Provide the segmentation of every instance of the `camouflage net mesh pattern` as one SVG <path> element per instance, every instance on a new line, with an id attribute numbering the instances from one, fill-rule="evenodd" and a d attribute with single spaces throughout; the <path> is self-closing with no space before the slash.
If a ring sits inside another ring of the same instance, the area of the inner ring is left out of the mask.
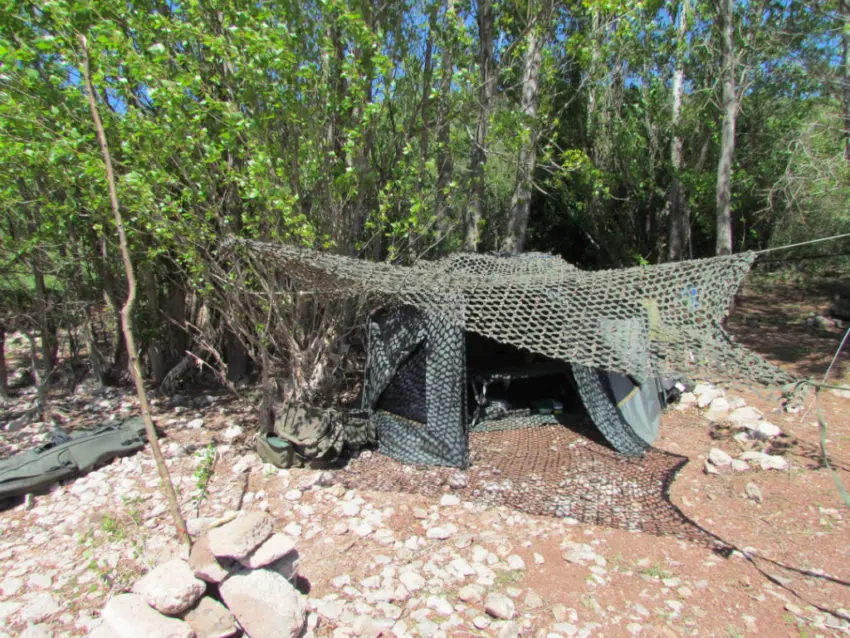
<path id="1" fill-rule="evenodd" d="M 650 448 L 641 458 L 624 457 L 604 444 L 592 426 L 568 428 L 558 424 L 530 428 L 470 433 L 472 467 L 461 474 L 452 468 L 408 466 L 380 454 L 354 459 L 342 472 L 342 482 L 349 488 L 412 493 L 437 498 L 449 490 L 465 500 L 477 501 L 488 506 L 504 506 L 529 514 L 576 520 L 583 523 L 677 537 L 713 548 L 719 546 L 716 538 L 687 518 L 669 499 L 668 490 L 676 474 L 688 461 L 685 457 Z M 456 488 L 458 475 L 465 477 L 466 487 Z"/>
<path id="2" fill-rule="evenodd" d="M 467 253 L 456 254 L 437 261 L 419 261 L 411 267 L 372 262 L 285 245 L 247 240 L 231 240 L 230 245 L 279 270 L 300 290 L 335 295 L 379 295 L 396 304 L 407 305 L 441 315 L 446 323 L 546 357 L 630 375 L 640 382 L 649 378 L 681 375 L 694 378 L 727 379 L 779 386 L 794 383 L 794 378 L 754 353 L 735 343 L 721 326 L 732 300 L 756 256 L 752 252 L 692 261 L 605 271 L 583 271 L 555 256 L 531 253 L 508 258 Z"/>

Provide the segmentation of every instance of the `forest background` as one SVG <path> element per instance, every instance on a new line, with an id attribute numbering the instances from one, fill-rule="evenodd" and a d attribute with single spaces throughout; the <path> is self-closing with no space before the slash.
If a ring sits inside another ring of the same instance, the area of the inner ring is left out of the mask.
<path id="1" fill-rule="evenodd" d="M 134 319 L 141 358 L 150 384 L 171 393 L 194 371 L 210 368 L 230 387 L 260 370 L 289 382 L 288 392 L 327 403 L 352 374 L 351 353 L 361 351 L 362 304 L 293 293 L 283 273 L 262 273 L 262 263 L 243 269 L 224 244 L 229 236 L 285 242 L 361 258 L 407 263 L 456 251 L 549 251 L 585 268 L 635 266 L 764 248 L 850 231 L 850 4 L 845 0 L 421 0 L 318 0 L 241 3 L 222 0 L 0 0 L 0 395 L 8 392 L 2 341 L 15 329 L 30 335 L 37 376 L 45 383 L 65 370 L 73 383 L 90 368 L 104 384 L 126 380 L 127 358 L 118 315 L 127 292 L 101 155 L 87 103 L 78 35 L 87 36 L 95 89 L 115 167 L 118 195 L 141 290 Z M 827 244 L 805 253 L 815 268 L 846 269 L 847 259 Z"/>

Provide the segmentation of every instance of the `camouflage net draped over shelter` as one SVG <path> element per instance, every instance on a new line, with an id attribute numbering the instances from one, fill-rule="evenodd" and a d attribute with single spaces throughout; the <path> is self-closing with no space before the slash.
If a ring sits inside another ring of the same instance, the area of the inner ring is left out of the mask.
<path id="1" fill-rule="evenodd" d="M 373 262 L 285 245 L 247 240 L 232 240 L 231 245 L 263 263 L 265 267 L 279 268 L 300 290 L 341 296 L 367 295 L 383 297 L 390 303 L 409 305 L 438 314 L 453 325 L 515 347 L 560 360 L 631 375 L 637 380 L 675 375 L 730 379 L 778 386 L 795 382 L 792 376 L 734 342 L 721 326 L 732 300 L 756 257 L 752 252 L 684 262 L 602 271 L 583 271 L 555 256 L 533 253 L 508 258 L 466 253 L 457 254 L 435 261 L 421 261 L 409 267 Z"/>

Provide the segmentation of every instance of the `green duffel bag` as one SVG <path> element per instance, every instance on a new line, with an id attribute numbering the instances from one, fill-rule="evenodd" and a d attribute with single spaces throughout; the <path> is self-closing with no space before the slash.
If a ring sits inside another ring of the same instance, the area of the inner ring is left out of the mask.
<path id="1" fill-rule="evenodd" d="M 0 500 L 40 491 L 59 481 L 71 478 L 88 472 L 114 458 L 132 454 L 143 448 L 146 442 L 143 419 L 136 417 L 119 423 L 102 426 L 91 430 L 80 430 L 69 434 L 57 428 L 51 441 L 37 448 L 0 460 Z"/>
<path id="2" fill-rule="evenodd" d="M 331 465 L 339 459 L 345 448 L 358 449 L 375 441 L 374 431 L 368 419 L 358 413 L 341 410 L 318 408 L 291 401 L 278 416 L 274 424 L 274 431 L 270 433 L 260 433 L 257 444 L 257 452 L 264 461 L 282 468 L 309 465 L 313 467 Z"/>

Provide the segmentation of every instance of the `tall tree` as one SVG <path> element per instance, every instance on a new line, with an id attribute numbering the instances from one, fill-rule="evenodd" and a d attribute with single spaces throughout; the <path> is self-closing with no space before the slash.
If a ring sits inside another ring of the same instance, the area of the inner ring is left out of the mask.
<path id="1" fill-rule="evenodd" d="M 538 124 L 536 120 L 539 98 L 542 51 L 549 28 L 551 5 L 550 0 L 542 0 L 538 2 L 527 2 L 527 28 L 521 85 L 521 113 L 522 121 L 521 138 L 517 176 L 510 207 L 507 233 L 503 242 L 502 249 L 507 252 L 518 253 L 522 251 L 525 242 L 530 209 L 534 170 L 536 165 L 537 151 Z"/>
<path id="2" fill-rule="evenodd" d="M 839 12 L 841 24 L 842 36 L 841 86 L 842 90 L 842 115 L 844 146 L 844 157 L 850 164 L 850 0 L 839 0 Z"/>
<path id="3" fill-rule="evenodd" d="M 485 165 L 487 161 L 487 146 L 491 105 L 496 89 L 496 76 L 494 50 L 494 16 L 492 0 L 477 0 L 477 18 L 479 41 L 478 63 L 479 67 L 479 84 L 476 127 L 472 150 L 471 167 L 472 197 L 467 213 L 464 248 L 469 251 L 476 251 L 480 242 L 481 228 L 485 213 L 487 190 L 485 179 Z"/>
<path id="4" fill-rule="evenodd" d="M 671 182 L 668 192 L 669 224 L 668 258 L 672 261 L 678 261 L 689 255 L 690 245 L 690 222 L 689 211 L 681 179 L 684 145 L 681 128 L 681 112 L 684 89 L 684 65 L 687 47 L 689 0 L 682 0 L 678 4 L 677 18 L 678 19 L 674 69 L 671 91 L 671 134 L 670 157 L 672 173 Z"/>
<path id="5" fill-rule="evenodd" d="M 437 169 L 435 204 L 435 218 L 438 237 L 443 239 L 449 234 L 447 192 L 452 179 L 453 169 L 453 160 L 450 147 L 450 126 L 449 115 L 451 88 L 453 72 L 454 29 L 453 22 L 456 18 L 454 7 L 454 0 L 446 0 L 445 13 L 445 22 L 443 26 L 443 35 L 441 39 L 442 53 L 440 77 L 439 99 L 435 124 L 437 139 L 436 159 Z"/>
<path id="6" fill-rule="evenodd" d="M 721 99 L 722 121 L 720 139 L 720 150 L 717 168 L 716 185 L 716 255 L 727 255 L 732 253 L 732 177 L 735 147 L 736 124 L 738 111 L 738 103 L 735 78 L 736 64 L 734 41 L 734 0 L 714 0 L 717 19 L 720 45 L 721 79 Z"/>

